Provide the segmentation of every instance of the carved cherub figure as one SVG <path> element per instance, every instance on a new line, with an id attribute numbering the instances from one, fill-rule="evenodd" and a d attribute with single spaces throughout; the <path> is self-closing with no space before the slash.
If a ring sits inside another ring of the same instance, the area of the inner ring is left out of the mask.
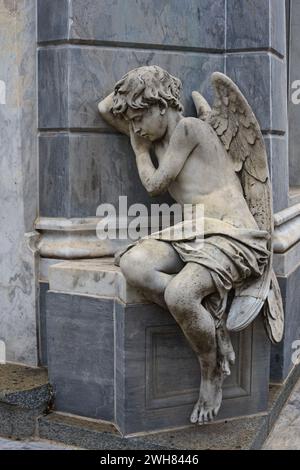
<path id="1" fill-rule="evenodd" d="M 120 267 L 129 283 L 143 291 L 146 297 L 171 312 L 198 357 L 201 370 L 200 394 L 190 417 L 191 422 L 201 424 L 212 420 L 218 413 L 222 399 L 222 384 L 234 361 L 234 353 L 228 331 L 239 331 L 249 325 L 262 309 L 268 334 L 272 341 L 281 341 L 283 326 L 283 312 L 279 288 L 272 267 L 272 201 L 265 146 L 258 123 L 247 101 L 233 82 L 223 74 L 215 72 L 211 77 L 216 97 L 212 110 L 200 93 L 192 92 L 198 118 L 182 116 L 183 107 L 180 101 L 181 81 L 157 66 L 145 66 L 128 72 L 115 86 L 114 92 L 99 104 L 99 111 L 107 122 L 130 137 L 141 181 L 149 194 L 153 196 L 168 191 L 179 204 L 204 205 L 204 239 L 200 245 L 197 238 L 187 240 L 170 237 L 170 231 L 161 231 L 139 242 L 125 251 L 120 258 Z M 150 155 L 151 147 L 157 157 L 158 167 L 153 165 Z M 228 293 L 234 292 L 233 301 L 228 309 Z"/>

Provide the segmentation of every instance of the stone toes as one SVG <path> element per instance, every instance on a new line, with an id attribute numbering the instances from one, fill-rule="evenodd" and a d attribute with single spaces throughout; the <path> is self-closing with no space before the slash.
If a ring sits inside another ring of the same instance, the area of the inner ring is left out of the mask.
<path id="1" fill-rule="evenodd" d="M 211 421 L 213 421 L 215 415 L 214 414 L 214 410 L 212 409 L 206 410 L 203 408 L 202 407 L 199 413 L 198 422 L 199 425 L 202 425 Z"/>
<path id="2" fill-rule="evenodd" d="M 214 417 L 216 417 L 219 411 L 220 407 L 219 405 L 218 407 L 217 407 L 212 410 L 213 416 Z"/>
<path id="3" fill-rule="evenodd" d="M 198 419 L 199 411 L 199 406 L 200 405 L 196 404 L 190 417 L 190 422 L 193 424 L 197 423 Z"/>
<path id="4" fill-rule="evenodd" d="M 228 356 L 229 363 L 232 365 L 235 363 L 235 354 L 233 350 Z"/>
<path id="5" fill-rule="evenodd" d="M 224 374 L 229 376 L 231 372 L 230 370 L 229 363 L 227 360 L 224 360 L 222 364 L 222 371 Z"/>
<path id="6" fill-rule="evenodd" d="M 203 425 L 204 423 L 204 411 L 202 407 L 199 414 L 198 423 L 199 425 Z"/>

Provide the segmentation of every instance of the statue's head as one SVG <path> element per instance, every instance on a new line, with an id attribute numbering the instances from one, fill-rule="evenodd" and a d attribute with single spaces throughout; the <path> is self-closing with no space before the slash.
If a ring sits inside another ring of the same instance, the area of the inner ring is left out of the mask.
<path id="1" fill-rule="evenodd" d="M 115 86 L 114 96 L 113 100 L 112 113 L 130 121 L 135 132 L 140 135 L 153 141 L 158 139 L 165 135 L 169 111 L 181 113 L 183 111 L 183 107 L 180 101 L 180 95 L 182 87 L 181 81 L 163 69 L 157 66 L 145 66 L 133 70 L 127 73 Z"/>

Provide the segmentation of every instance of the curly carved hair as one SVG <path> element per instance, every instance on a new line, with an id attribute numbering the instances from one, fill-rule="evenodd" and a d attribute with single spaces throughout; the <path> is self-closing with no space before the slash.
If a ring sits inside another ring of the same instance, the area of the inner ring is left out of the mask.
<path id="1" fill-rule="evenodd" d="M 180 95 L 182 87 L 181 81 L 177 78 L 171 75 L 159 66 L 144 66 L 135 69 L 127 73 L 121 80 L 116 83 L 114 91 L 113 104 L 111 110 L 113 114 L 125 114 L 128 108 L 135 109 L 141 109 L 148 108 L 154 104 L 158 104 L 164 107 L 173 107 L 179 111 L 183 111 L 183 106 L 180 101 Z"/>

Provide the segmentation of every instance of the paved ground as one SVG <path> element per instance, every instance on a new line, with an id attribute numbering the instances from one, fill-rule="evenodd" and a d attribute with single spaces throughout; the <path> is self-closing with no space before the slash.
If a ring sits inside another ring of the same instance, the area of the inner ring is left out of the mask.
<path id="1" fill-rule="evenodd" d="M 286 405 L 282 411 L 278 420 L 274 428 L 265 444 L 264 449 L 269 450 L 300 450 L 300 380 L 299 380 L 290 397 Z M 73 449 L 75 448 L 57 444 L 53 442 L 40 440 L 34 441 L 16 441 L 0 438 L 0 450 L 62 450 Z"/>
<path id="2" fill-rule="evenodd" d="M 63 450 L 74 449 L 74 448 L 61 445 L 48 441 L 39 440 L 35 441 L 16 441 L 8 439 L 0 438 L 0 450 Z"/>
<path id="3" fill-rule="evenodd" d="M 299 380 L 290 397 L 286 405 L 282 411 L 278 419 L 274 428 L 265 444 L 264 449 L 269 450 L 300 450 L 300 380 Z"/>

